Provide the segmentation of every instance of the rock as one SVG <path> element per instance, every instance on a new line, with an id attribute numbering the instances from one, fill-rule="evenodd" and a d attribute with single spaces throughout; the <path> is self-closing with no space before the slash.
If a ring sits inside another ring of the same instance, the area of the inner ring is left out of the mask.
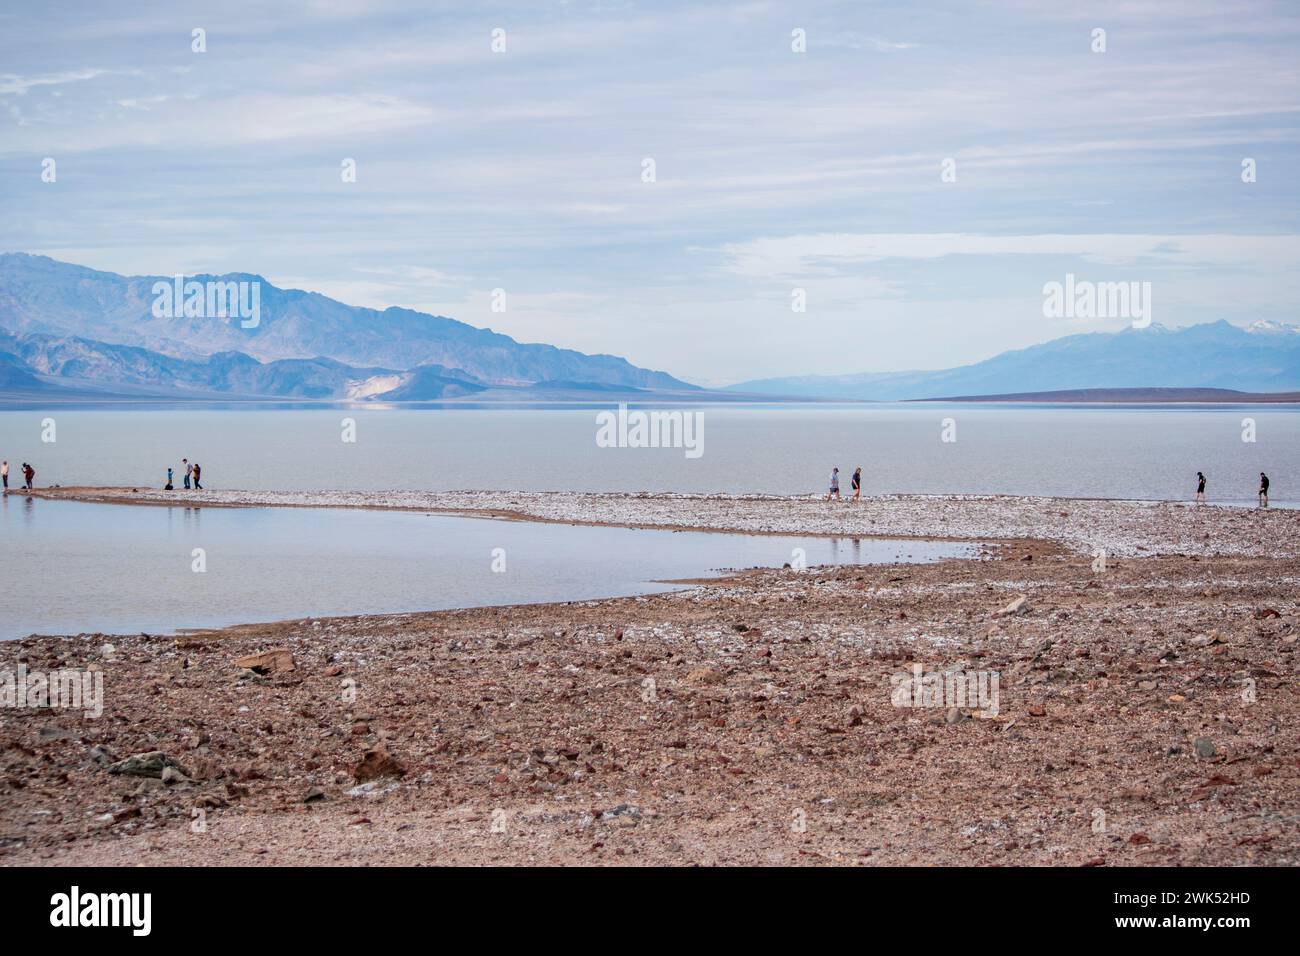
<path id="1" fill-rule="evenodd" d="M 1008 616 L 1022 614 L 1028 611 L 1029 607 L 1028 597 L 1025 595 L 1020 595 L 1002 609 L 996 612 L 996 616 Z"/>
<path id="2" fill-rule="evenodd" d="M 634 806 L 627 804 L 620 804 L 615 807 L 602 813 L 599 818 L 603 821 L 613 820 L 622 825 L 630 825 L 626 821 L 631 821 L 631 825 L 635 825 L 642 815 L 641 810 Z"/>
<path id="3" fill-rule="evenodd" d="M 384 746 L 380 745 L 366 752 L 361 761 L 353 772 L 353 776 L 358 782 L 362 783 L 384 777 L 402 777 L 406 771 L 404 766 L 391 755 Z"/>
<path id="4" fill-rule="evenodd" d="M 1197 738 L 1194 743 L 1194 749 L 1197 756 L 1201 758 L 1210 758 L 1216 755 L 1217 749 L 1214 743 L 1208 738 Z"/>
<path id="5" fill-rule="evenodd" d="M 184 774 L 183 768 L 172 758 L 160 750 L 133 755 L 108 767 L 108 772 L 112 774 L 158 778 L 162 778 L 165 769 L 173 768 Z"/>
<path id="6" fill-rule="evenodd" d="M 958 707 L 949 707 L 945 716 L 946 723 L 953 724 L 960 722 L 964 716 Z"/>
<path id="7" fill-rule="evenodd" d="M 163 767 L 160 777 L 162 783 L 170 785 L 187 783 L 191 782 L 190 778 L 183 773 L 173 765 Z"/>
<path id="8" fill-rule="evenodd" d="M 1128 838 L 1128 842 L 1133 845 L 1140 845 L 1150 843 L 1151 841 L 1150 837 L 1143 833 L 1138 832 L 1133 834 Z"/>
<path id="9" fill-rule="evenodd" d="M 716 684 L 722 681 L 722 677 L 716 670 L 706 667 L 700 667 L 692 670 L 686 676 L 686 682 L 696 684 Z"/>
<path id="10" fill-rule="evenodd" d="M 304 795 L 302 799 L 302 803 L 310 803 L 326 799 L 324 791 L 316 787 L 311 787 Z"/>
<path id="11" fill-rule="evenodd" d="M 250 670 L 260 675 L 289 672 L 295 670 L 295 663 L 292 652 L 284 647 L 241 657 L 234 661 L 234 666 Z"/>

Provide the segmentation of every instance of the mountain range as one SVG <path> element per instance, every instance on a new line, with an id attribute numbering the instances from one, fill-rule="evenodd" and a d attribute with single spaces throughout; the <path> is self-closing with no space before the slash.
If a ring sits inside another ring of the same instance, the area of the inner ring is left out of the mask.
<path id="1" fill-rule="evenodd" d="M 764 398 L 891 401 L 995 396 L 1000 399 L 1087 390 L 1088 400 L 1107 400 L 1102 391 L 1180 389 L 1186 394 L 1275 393 L 1300 390 L 1300 326 L 1263 322 L 1244 328 L 1222 321 L 1172 330 L 1161 326 L 1072 335 L 947 370 L 800 376 L 749 380 L 712 392 L 612 355 L 591 355 L 543 344 L 529 344 L 446 317 L 398 308 L 379 310 L 350 306 L 319 294 L 277 287 L 255 273 L 185 276 L 198 283 L 255 283 L 258 291 L 256 322 L 184 314 L 184 308 L 157 309 L 158 290 L 173 285 L 173 276 L 121 276 L 22 252 L 0 255 L 0 400 L 181 399 L 273 399 L 400 402 L 458 399 L 507 400 L 742 400 Z"/>
<path id="2" fill-rule="evenodd" d="M 1276 392 L 1300 390 L 1300 326 L 1260 321 L 1248 329 L 1220 321 L 1171 330 L 1155 323 L 1145 328 L 1071 335 L 1023 349 L 1005 352 L 981 362 L 945 370 L 790 377 L 744 381 L 728 387 L 737 392 L 808 398 L 888 401 L 1019 394 L 1084 389 L 1214 388 L 1250 392 Z"/>
<path id="3" fill-rule="evenodd" d="M 155 395 L 172 398 L 223 396 L 418 401 L 497 391 L 522 397 L 535 391 L 551 396 L 590 391 L 692 393 L 698 389 L 663 372 L 641 368 L 613 355 L 591 355 L 543 344 L 522 344 L 510 337 L 448 318 L 401 308 L 379 310 L 350 306 L 317 293 L 278 288 L 258 274 L 186 275 L 186 283 L 257 283 L 257 321 L 248 328 L 239 314 L 221 318 L 184 315 L 183 307 L 156 309 L 157 290 L 173 285 L 173 276 L 121 276 L 22 252 L 0 255 L 0 379 L 29 392 L 84 389 L 117 395 Z"/>

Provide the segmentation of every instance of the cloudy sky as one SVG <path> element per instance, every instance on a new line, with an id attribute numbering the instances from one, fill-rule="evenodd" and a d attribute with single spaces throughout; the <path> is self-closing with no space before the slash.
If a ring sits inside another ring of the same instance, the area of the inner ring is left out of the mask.
<path id="1" fill-rule="evenodd" d="M 618 355 L 708 385 L 770 375 L 946 367 L 1075 332 L 1124 327 L 1127 321 L 1044 318 L 1043 284 L 1065 279 L 1151 282 L 1153 320 L 1171 327 L 1219 319 L 1300 321 L 1300 9 L 1294 2 L 1121 2 L 785 3 L 437 3 L 339 0 L 109 5 L 97 2 L 0 8 L 0 251 L 28 251 L 132 275 L 243 271 L 361 305 L 423 308 L 529 340 Z M 806 290 L 807 312 L 791 311 L 794 288 Z M 490 310 L 494 288 L 506 289 L 504 313 Z M 44 159 L 56 160 L 56 182 L 41 182 Z M 343 160 L 356 160 L 356 182 L 342 182 Z M 194 28 L 206 30 L 206 52 L 192 51 Z M 1242 160 L 1254 159 L 1256 182 L 1242 182 Z M 505 52 L 493 52 L 493 30 L 504 30 Z"/>

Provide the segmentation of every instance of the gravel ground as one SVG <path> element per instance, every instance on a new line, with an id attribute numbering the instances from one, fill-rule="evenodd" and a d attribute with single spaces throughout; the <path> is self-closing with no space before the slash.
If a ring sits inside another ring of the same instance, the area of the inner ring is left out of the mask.
<path id="1" fill-rule="evenodd" d="M 1294 865 L 1300 861 L 1300 744 L 1294 675 L 1300 622 L 1297 515 L 1139 503 L 1008 498 L 879 498 L 854 506 L 797 499 L 504 494 L 384 496 L 384 506 L 741 530 L 1031 538 L 997 550 L 998 558 L 924 565 L 754 571 L 680 592 L 603 601 L 249 625 L 177 638 L 80 636 L 0 643 L 0 671 L 95 667 L 104 675 L 105 711 L 97 720 L 64 710 L 0 708 L 0 864 L 769 864 Z M 925 674 L 998 675 L 997 708 L 948 699 L 901 707 L 894 685 L 917 664 Z M 375 504 L 366 496 L 311 495 L 291 504 Z M 153 752 L 142 777 L 115 772 L 129 756 Z M 283 649 L 274 659 L 240 662 L 240 656 Z M 1104 572 L 1090 556 L 1096 546 L 1109 553 Z"/>

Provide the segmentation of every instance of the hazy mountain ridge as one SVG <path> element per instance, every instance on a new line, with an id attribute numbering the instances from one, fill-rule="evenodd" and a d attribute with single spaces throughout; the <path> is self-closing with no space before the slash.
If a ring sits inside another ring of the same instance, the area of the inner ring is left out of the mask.
<path id="1" fill-rule="evenodd" d="M 677 390 L 695 388 L 663 372 L 638 368 L 619 356 L 587 354 L 543 344 L 522 344 L 505 335 L 447 318 L 401 308 L 379 310 L 350 306 L 319 294 L 276 287 L 258 274 L 186 275 L 186 280 L 260 283 L 260 321 L 255 328 L 242 329 L 239 318 L 156 318 L 152 313 L 154 283 L 173 281 L 171 276 L 123 276 L 23 253 L 0 254 L 0 329 L 140 348 L 167 357 L 196 360 L 224 352 L 238 353 L 269 364 L 282 360 L 333 360 L 350 366 L 407 370 L 432 364 L 463 371 L 466 378 L 494 385 L 522 385 L 555 380 Z"/>
<path id="2" fill-rule="evenodd" d="M 1247 330 L 1223 321 L 1170 330 L 1155 324 L 1147 328 L 1071 335 L 1027 348 L 1002 353 L 982 362 L 945 370 L 772 378 L 746 381 L 727 387 L 731 390 L 772 395 L 842 399 L 899 400 L 1088 389 L 1143 388 L 1219 388 L 1250 392 L 1292 391 L 1300 388 L 1300 327 L 1262 322 Z"/>
<path id="3" fill-rule="evenodd" d="M 477 379 L 462 370 L 431 364 L 407 370 L 351 366 L 326 357 L 261 361 L 240 352 L 227 351 L 200 358 L 178 358 L 138 347 L 105 343 L 74 336 L 62 337 L 39 333 L 19 335 L 0 328 L 0 399 L 108 399 L 218 400 L 267 398 L 330 401 L 412 402 L 481 397 L 494 401 L 591 400 L 595 395 L 624 399 L 702 394 L 698 389 L 682 392 L 582 382 L 546 381 L 525 385 L 497 385 Z"/>

